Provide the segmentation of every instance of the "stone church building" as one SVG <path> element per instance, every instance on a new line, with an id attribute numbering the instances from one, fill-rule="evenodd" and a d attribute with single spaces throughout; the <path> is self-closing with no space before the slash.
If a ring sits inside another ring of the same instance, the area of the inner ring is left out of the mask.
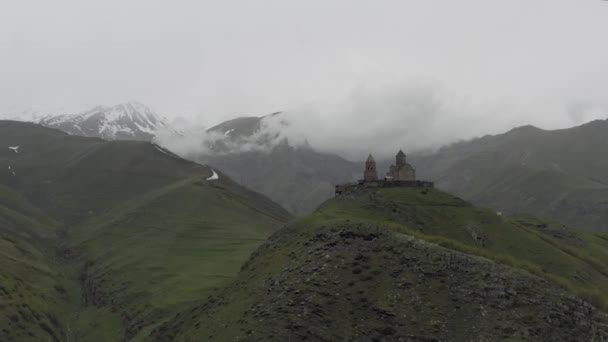
<path id="1" fill-rule="evenodd" d="M 385 180 L 390 181 L 412 181 L 416 180 L 416 171 L 411 165 L 406 162 L 406 155 L 401 149 L 396 156 L 396 163 L 390 166 L 389 171 L 387 172 Z M 370 154 L 365 164 L 364 176 L 363 181 L 368 182 L 378 181 L 378 174 L 375 160 L 371 154 Z"/>
<path id="2" fill-rule="evenodd" d="M 406 162 L 406 155 L 401 149 L 396 156 L 396 164 L 390 166 L 389 171 L 386 176 L 388 180 L 400 180 L 411 181 L 416 180 L 416 171 L 411 165 Z"/>
<path id="3" fill-rule="evenodd" d="M 385 188 L 404 187 L 427 188 L 433 188 L 435 183 L 428 181 L 422 181 L 416 180 L 416 171 L 411 165 L 407 163 L 405 153 L 400 150 L 396 156 L 396 160 L 395 164 L 391 165 L 386 175 L 383 179 L 378 179 L 378 173 L 376 163 L 371 153 L 365 163 L 363 179 L 355 183 L 351 183 L 339 184 L 335 186 L 335 195 L 340 196 L 368 188 Z"/>

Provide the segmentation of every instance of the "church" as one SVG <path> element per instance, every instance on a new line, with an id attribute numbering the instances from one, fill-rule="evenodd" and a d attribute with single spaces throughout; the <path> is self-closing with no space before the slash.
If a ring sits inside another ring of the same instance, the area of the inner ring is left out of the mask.
<path id="1" fill-rule="evenodd" d="M 406 162 L 406 155 L 401 149 L 396 156 L 396 163 L 390 166 L 385 178 L 386 181 L 416 181 L 416 171 L 411 165 Z M 378 181 L 378 174 L 375 161 L 372 155 L 370 154 L 366 162 L 363 181 L 368 182 Z"/>
<path id="2" fill-rule="evenodd" d="M 406 160 L 406 155 L 401 149 L 396 156 L 395 164 L 391 165 L 384 178 L 379 179 L 376 162 L 371 154 L 370 154 L 365 163 L 365 167 L 363 175 L 363 179 L 355 183 L 350 183 L 340 184 L 335 186 L 335 192 L 336 196 L 343 195 L 368 188 L 385 188 L 404 187 L 427 188 L 433 188 L 435 183 L 428 181 L 422 181 L 416 180 L 416 171 Z"/>

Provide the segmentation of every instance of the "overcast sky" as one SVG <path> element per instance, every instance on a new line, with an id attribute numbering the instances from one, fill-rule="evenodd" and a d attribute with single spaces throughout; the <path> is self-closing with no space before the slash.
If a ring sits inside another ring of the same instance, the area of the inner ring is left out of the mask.
<path id="1" fill-rule="evenodd" d="M 78 109 L 97 104 L 114 104 L 131 100 L 142 102 L 168 117 L 188 116 L 208 126 L 234 116 L 261 115 L 284 109 L 300 115 L 299 121 L 311 116 L 333 128 L 349 122 L 359 126 L 372 117 L 379 131 L 395 124 L 428 126 L 427 118 L 442 129 L 424 133 L 463 136 L 495 132 L 514 125 L 530 123 L 547 128 L 564 127 L 608 115 L 608 0 L 400 0 L 396 1 L 318 0 L 295 1 L 113 0 L 94 1 L 70 0 L 0 0 L 0 110 L 7 111 L 30 107 L 44 109 Z"/>

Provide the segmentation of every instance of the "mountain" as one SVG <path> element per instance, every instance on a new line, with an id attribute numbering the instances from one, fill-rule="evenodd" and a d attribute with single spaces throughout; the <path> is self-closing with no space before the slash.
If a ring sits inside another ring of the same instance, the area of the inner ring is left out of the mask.
<path id="1" fill-rule="evenodd" d="M 360 166 L 337 156 L 316 151 L 308 146 L 294 146 L 286 139 L 282 130 L 289 125 L 282 113 L 278 112 L 262 117 L 243 117 L 227 121 L 209 129 L 210 137 L 208 152 L 191 156 L 195 160 L 208 164 L 223 170 L 233 179 L 243 185 L 267 196 L 283 206 L 293 214 L 304 215 L 313 212 L 318 205 L 333 195 L 335 184 L 348 180 L 357 179 Z"/>
<path id="2" fill-rule="evenodd" d="M 608 317 L 601 307 L 606 307 L 605 289 L 608 285 L 608 239 L 605 234 L 577 231 L 557 223 L 530 216 L 507 218 L 487 209 L 477 208 L 458 198 L 434 189 L 395 188 L 365 190 L 327 201 L 313 214 L 296 220 L 274 234 L 246 262 L 236 280 L 211 295 L 206 301 L 156 328 L 146 341 L 308 341 L 573 341 L 602 341 L 608 338 Z"/>
<path id="3" fill-rule="evenodd" d="M 175 313 L 190 307 L 202 299 L 215 288 L 228 282 L 235 277 L 242 263 L 259 244 L 291 218 L 285 210 L 265 197 L 236 184 L 220 171 L 182 159 L 157 145 L 136 141 L 108 141 L 71 135 L 31 123 L 0 120 L 0 267 L 0 341 L 105 341 L 130 340 L 146 333 Z"/>
<path id="4" fill-rule="evenodd" d="M 293 147 L 286 143 L 282 143 L 269 149 L 269 151 L 252 151 L 206 156 L 201 157 L 201 161 L 225 171 L 229 176 L 245 186 L 261 193 L 280 203 L 294 215 L 305 215 L 315 210 L 318 205 L 334 194 L 335 185 L 344 181 L 357 179 L 361 166 L 334 155 L 317 152 L 311 148 L 303 147 Z"/>
<path id="5" fill-rule="evenodd" d="M 208 132 L 215 132 L 220 133 L 232 139 L 244 138 L 248 138 L 261 131 L 268 120 L 276 119 L 280 119 L 282 112 L 276 112 L 269 115 L 258 117 L 241 117 L 223 122 L 215 126 L 208 129 Z"/>
<path id="6" fill-rule="evenodd" d="M 160 129 L 168 127 L 168 123 L 165 119 L 151 111 L 149 108 L 142 104 L 134 102 L 129 102 L 113 106 L 97 106 L 89 110 L 79 114 L 50 115 L 42 118 L 39 123 L 44 126 L 59 129 L 72 135 L 78 135 L 90 137 L 99 137 L 108 140 L 129 140 L 152 141 L 157 131 Z"/>
<path id="7" fill-rule="evenodd" d="M 420 176 L 435 180 L 438 187 L 460 196 L 477 204 L 494 208 L 506 214 L 528 212 L 549 217 L 577 227 L 593 230 L 608 231 L 608 160 L 601 157 L 608 148 L 608 120 L 598 120 L 573 128 L 549 131 L 530 126 L 519 127 L 504 134 L 484 137 L 444 147 L 434 154 L 425 156 L 412 156 Z"/>
<path id="8" fill-rule="evenodd" d="M 283 144 L 285 139 L 281 130 L 288 126 L 288 122 L 284 118 L 284 113 L 277 112 L 272 114 L 260 117 L 242 117 L 226 121 L 208 129 L 207 132 L 210 138 L 208 142 L 208 149 L 215 155 L 235 154 L 236 153 L 254 151 L 267 151 L 279 144 Z"/>

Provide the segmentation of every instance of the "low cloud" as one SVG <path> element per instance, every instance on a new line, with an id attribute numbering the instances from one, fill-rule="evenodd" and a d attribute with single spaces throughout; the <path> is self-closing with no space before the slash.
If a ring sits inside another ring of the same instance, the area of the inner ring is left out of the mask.
<path id="1" fill-rule="evenodd" d="M 182 121 L 173 129 L 159 132 L 156 138 L 157 142 L 183 156 L 195 159 L 205 155 L 269 150 L 278 144 L 286 142 L 295 147 L 311 147 L 319 151 L 338 154 L 352 160 L 358 160 L 370 152 L 382 157 L 393 154 L 395 150 L 403 149 L 409 152 L 431 149 L 456 140 L 479 130 L 478 123 L 481 113 L 471 105 L 456 101 L 445 93 L 438 82 L 420 79 L 406 84 L 371 87 L 357 87 L 342 99 L 300 105 L 279 115 L 266 116 L 261 120 L 260 129 L 250 136 L 233 137 L 221 132 L 209 132 L 205 127 Z"/>
<path id="2" fill-rule="evenodd" d="M 235 138 L 220 132 L 208 132 L 204 127 L 194 128 L 190 122 L 180 129 L 183 134 L 178 135 L 161 132 L 157 138 L 158 142 L 184 156 L 191 158 L 212 154 L 233 153 L 252 151 L 267 151 L 278 144 L 286 142 L 295 147 L 311 147 L 318 151 L 337 154 L 351 160 L 362 160 L 370 152 L 381 158 L 391 157 L 396 150 L 402 149 L 408 153 L 433 150 L 447 144 L 488 134 L 499 134 L 519 125 L 532 124 L 548 129 L 566 127 L 594 118 L 607 117 L 608 111 L 601 103 L 579 102 L 568 101 L 564 104 L 549 100 L 530 103 L 507 98 L 488 100 L 481 93 L 477 96 L 468 96 L 448 90 L 441 82 L 429 78 L 419 77 L 405 83 L 357 87 L 341 98 L 297 105 L 281 114 L 263 117 L 260 128 L 254 135 Z M 548 115 L 534 116 L 530 114 L 541 112 L 552 113 Z"/>

